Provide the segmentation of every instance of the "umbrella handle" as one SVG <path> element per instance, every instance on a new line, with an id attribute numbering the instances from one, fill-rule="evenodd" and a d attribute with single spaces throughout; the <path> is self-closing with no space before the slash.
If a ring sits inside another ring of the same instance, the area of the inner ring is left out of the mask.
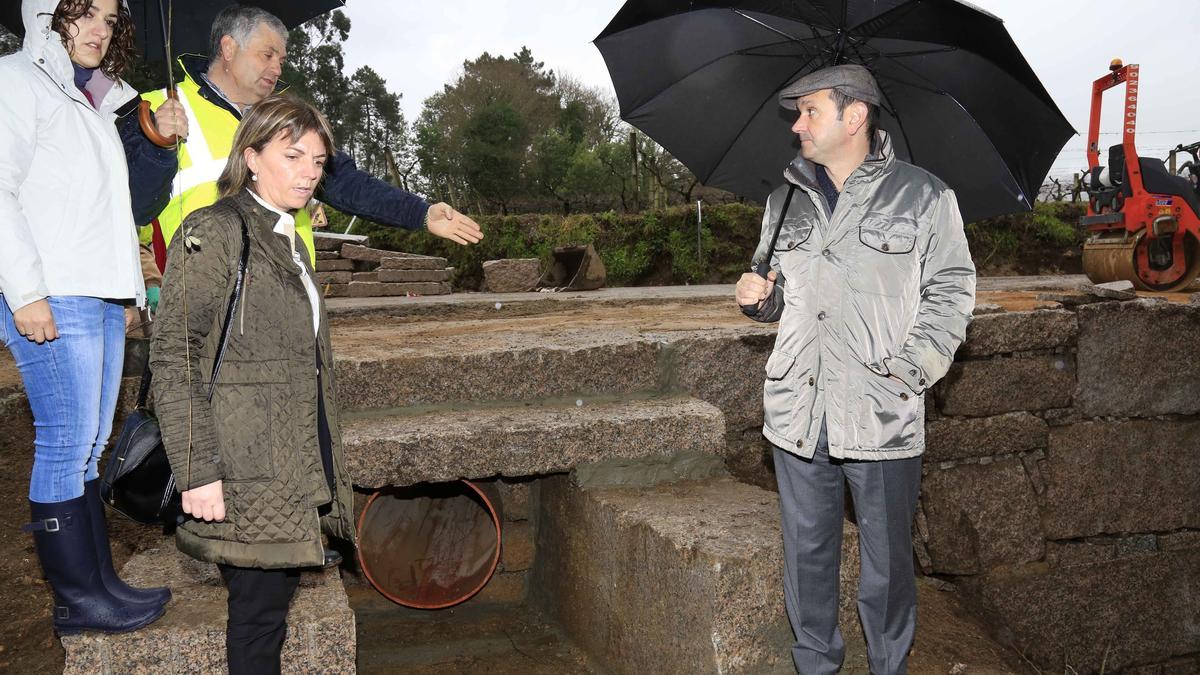
<path id="1" fill-rule="evenodd" d="M 139 105 L 138 117 L 140 126 L 143 132 L 152 143 L 159 147 L 166 148 L 175 147 L 178 142 L 178 137 L 174 135 L 167 137 L 159 133 L 153 121 L 149 102 L 143 99 Z M 167 89 L 167 97 L 174 100 L 178 100 L 178 94 L 174 88 Z"/>
<path id="2" fill-rule="evenodd" d="M 767 279 L 770 271 L 770 259 L 775 250 L 783 223 L 789 209 L 796 187 L 794 184 L 790 184 L 778 221 L 776 225 L 765 257 L 756 265 L 755 273 L 763 279 Z M 757 308 L 758 303 L 740 306 L 747 311 L 752 311 Z"/>

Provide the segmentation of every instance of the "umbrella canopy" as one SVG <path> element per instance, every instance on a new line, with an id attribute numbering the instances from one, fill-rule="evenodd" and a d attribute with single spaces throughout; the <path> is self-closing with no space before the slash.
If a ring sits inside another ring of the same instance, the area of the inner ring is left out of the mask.
<path id="1" fill-rule="evenodd" d="M 797 114 L 779 106 L 777 94 L 784 86 L 809 73 L 840 63 L 861 63 L 873 72 L 883 93 L 880 126 L 891 134 L 897 156 L 937 175 L 955 190 L 966 222 L 1029 209 L 1063 144 L 1075 133 L 1019 51 L 998 17 L 956 0 L 629 0 L 595 41 L 613 80 L 623 118 L 648 135 L 692 170 L 703 183 L 762 201 L 782 180 L 782 170 L 798 154 L 799 142 L 789 129 Z"/>
<path id="2" fill-rule="evenodd" d="M 135 28 L 136 44 L 146 62 L 160 62 L 165 61 L 164 34 L 160 13 L 160 3 L 172 26 L 172 47 L 175 54 L 191 53 L 208 54 L 211 22 L 223 8 L 237 4 L 258 6 L 276 16 L 290 29 L 324 13 L 343 7 L 346 0 L 251 0 L 244 2 L 229 0 L 127 0 Z M 24 28 L 21 17 L 20 0 L 8 0 L 0 9 L 0 24 L 18 36 L 24 36 Z"/>

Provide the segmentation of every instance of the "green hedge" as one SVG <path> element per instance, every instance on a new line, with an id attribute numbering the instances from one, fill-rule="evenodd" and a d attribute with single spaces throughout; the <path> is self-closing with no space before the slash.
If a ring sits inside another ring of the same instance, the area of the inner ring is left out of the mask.
<path id="1" fill-rule="evenodd" d="M 370 235 L 373 247 L 446 257 L 456 270 L 455 287 L 468 290 L 481 287 L 483 261 L 504 258 L 539 258 L 547 264 L 555 246 L 593 244 L 606 265 L 609 286 L 622 286 L 715 283 L 731 283 L 747 269 L 760 232 L 762 207 L 734 203 L 704 207 L 700 236 L 700 253 L 697 257 L 697 216 L 695 207 L 677 207 L 626 215 L 613 212 L 565 216 L 534 214 L 478 217 L 486 238 L 476 246 L 460 246 L 421 232 L 413 233 L 358 220 L 352 233 Z M 1034 212 L 997 218 L 969 224 L 966 229 L 976 263 L 981 269 L 1016 264 L 1021 254 L 1031 246 L 1060 250 L 1076 249 L 1082 242 L 1082 232 L 1075 223 L 1082 214 L 1082 205 L 1038 203 Z M 343 232 L 350 218 L 330 209 L 328 213 L 334 230 Z"/>

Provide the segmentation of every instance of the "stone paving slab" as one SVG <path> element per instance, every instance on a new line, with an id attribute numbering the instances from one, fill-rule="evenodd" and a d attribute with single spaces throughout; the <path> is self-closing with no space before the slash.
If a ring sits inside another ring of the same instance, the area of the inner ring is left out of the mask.
<path id="1" fill-rule="evenodd" d="M 509 407 L 501 408 L 459 408 L 416 415 L 374 416 L 345 420 L 342 428 L 347 467 L 354 485 L 375 488 L 384 486 L 483 478 L 497 475 L 520 476 L 565 472 L 582 463 L 614 458 L 634 458 L 688 451 L 718 455 L 724 452 L 724 422 L 720 411 L 712 405 L 694 399 L 676 398 L 632 401 Z"/>
<path id="2" fill-rule="evenodd" d="M 1008 628 L 1017 648 L 1031 660 L 1045 665 L 1065 664 L 1077 673 L 1122 672 L 1134 665 L 1159 662 L 1178 656 L 1194 656 L 1200 644 L 1200 603 L 1196 602 L 1197 571 L 1200 567 L 1200 548 L 1166 553 L 1139 555 L 1091 564 L 1049 568 L 1043 565 L 1029 565 L 997 570 L 991 574 L 960 579 L 959 584 L 970 595 L 983 600 Z M 1191 674 L 1196 670 L 1173 671 Z"/>
<path id="3" fill-rule="evenodd" d="M 385 283 L 378 281 L 363 281 L 353 280 L 350 272 L 332 272 L 328 275 L 347 275 L 343 277 L 332 277 L 320 282 L 327 285 L 325 289 L 325 297 L 372 297 L 418 295 L 442 295 L 452 293 L 449 283 L 433 282 L 399 283 Z"/>
<path id="4" fill-rule="evenodd" d="M 991 313 L 975 317 L 968 327 L 966 340 L 960 348 L 955 357 L 977 357 L 1024 351 L 1047 350 L 1074 344 L 1078 334 L 1078 323 L 1074 312 L 1063 310 L 1039 310 L 1032 311 Z"/>
<path id="5" fill-rule="evenodd" d="M 924 477 L 921 489 L 921 503 L 929 533 L 927 545 L 934 573 L 959 575 L 979 573 L 1001 565 L 1033 562 L 1043 559 L 1044 539 L 1036 495 L 1021 461 L 1012 458 L 987 464 L 969 464 L 946 469 L 934 469 Z"/>
<path id="6" fill-rule="evenodd" d="M 369 238 L 363 235 L 343 234 L 334 232 L 322 231 L 313 232 L 314 248 L 318 251 L 338 251 L 343 245 L 348 243 L 363 246 L 369 246 Z"/>
<path id="7" fill-rule="evenodd" d="M 1045 448 L 1048 442 L 1048 427 L 1045 421 L 1031 413 L 1021 411 L 991 417 L 973 418 L 944 418 L 926 422 L 926 452 L 924 459 L 926 469 L 935 468 L 937 463 L 964 459 L 1014 454 Z"/>
<path id="8" fill-rule="evenodd" d="M 1078 361 L 1078 405 L 1087 417 L 1118 416 L 1194 415 L 1200 412 L 1200 306 L 1140 301 L 1102 304 L 1081 309 L 1079 313 L 1080 333 Z"/>
<path id="9" fill-rule="evenodd" d="M 1183 528 L 1200 529 L 1200 420 L 1120 420 L 1116 421 L 1092 421 L 1056 428 L 1050 431 L 1048 450 L 1041 469 L 1046 485 L 1041 504 L 1045 529 L 1050 539 L 1076 539 L 1095 535 L 1137 532 L 1166 532 Z"/>
<path id="10" fill-rule="evenodd" d="M 934 386 L 940 410 L 944 415 L 982 417 L 1021 411 L 1035 411 L 1070 407 L 1076 384 L 1072 358 L 1063 354 L 1030 358 L 1013 358 L 960 362 L 955 362 L 944 379 Z"/>
<path id="11" fill-rule="evenodd" d="M 446 282 L 450 280 L 454 268 L 421 270 L 417 269 L 408 270 L 402 269 L 390 269 L 382 268 L 377 271 L 378 281 L 388 283 L 435 282 Z"/>
<path id="12" fill-rule="evenodd" d="M 124 568 L 121 576 L 133 586 L 169 586 L 174 594 L 164 616 L 146 628 L 130 633 L 115 635 L 83 634 L 61 638 L 67 656 L 63 675 L 90 675 L 94 673 L 116 673 L 135 675 L 158 673 L 207 674 L 228 672 L 225 656 L 225 627 L 227 619 L 227 595 L 215 565 L 196 561 L 169 547 L 148 550 L 132 558 Z M 282 665 L 283 672 L 312 675 L 337 675 L 354 672 L 356 647 L 355 619 L 338 571 L 304 574 L 289 610 L 287 638 L 283 646 Z"/>
<path id="13" fill-rule="evenodd" d="M 439 257 L 419 256 L 408 254 L 398 254 L 386 251 L 385 254 L 379 257 L 379 270 L 438 270 L 445 269 L 448 264 L 447 259 Z"/>
<path id="14" fill-rule="evenodd" d="M 432 332 L 426 323 L 408 324 L 385 329 L 337 330 L 333 341 L 340 401 L 343 408 L 389 408 L 467 401 L 562 399 L 569 396 L 645 392 L 658 390 L 661 345 L 632 333 L 597 329 L 566 332 L 522 331 L 520 325 L 506 322 L 489 325 L 444 322 Z M 461 335 L 453 329 L 463 327 Z"/>
<path id="15" fill-rule="evenodd" d="M 538 549 L 532 588 L 535 600 L 548 608 L 572 640 L 614 673 L 793 673 L 789 647 L 793 641 L 782 600 L 782 550 L 776 494 L 723 477 L 638 488 L 576 487 L 568 476 L 547 479 L 541 486 Z M 842 622 L 849 643 L 856 630 L 857 537 L 849 523 L 843 543 Z"/>

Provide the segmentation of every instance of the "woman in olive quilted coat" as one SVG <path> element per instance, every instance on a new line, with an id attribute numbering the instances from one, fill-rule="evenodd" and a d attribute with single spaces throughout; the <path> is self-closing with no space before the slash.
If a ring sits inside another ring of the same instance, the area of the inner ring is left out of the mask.
<path id="1" fill-rule="evenodd" d="M 285 634 L 287 608 L 298 582 L 298 568 L 323 564 L 322 531 L 353 541 L 351 489 L 343 464 L 327 319 L 302 242 L 295 237 L 293 213 L 307 204 L 334 147 L 328 123 L 312 106 L 290 97 L 272 97 L 256 105 L 239 126 L 228 164 L 218 183 L 221 200 L 190 215 L 170 247 L 151 355 L 156 406 L 166 449 L 190 518 L 176 530 L 179 550 L 201 560 L 217 563 L 229 588 L 228 653 L 231 673 L 279 672 L 279 654 Z M 210 404 L 207 394 L 219 337 L 228 320 L 229 336 Z M 245 235 L 249 259 L 241 287 L 235 289 Z M 236 292 L 236 312 L 227 316 Z"/>

